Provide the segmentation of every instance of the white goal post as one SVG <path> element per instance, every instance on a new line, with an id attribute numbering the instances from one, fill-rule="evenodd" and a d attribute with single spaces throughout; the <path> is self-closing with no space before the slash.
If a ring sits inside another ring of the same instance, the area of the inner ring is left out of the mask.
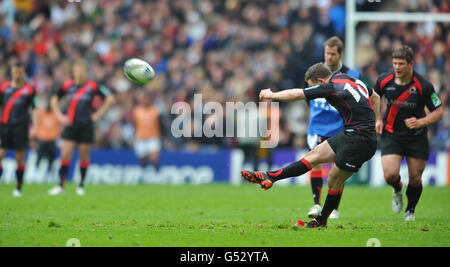
<path id="1" fill-rule="evenodd" d="M 387 12 L 364 12 L 356 11 L 356 0 L 346 0 L 346 29 L 345 52 L 345 62 L 350 68 L 355 69 L 356 32 L 356 23 L 363 22 L 381 21 L 386 22 L 450 22 L 450 14 L 446 13 L 421 13 L 417 12 L 411 13 Z M 379 2 L 383 0 L 365 0 L 369 2 Z"/>

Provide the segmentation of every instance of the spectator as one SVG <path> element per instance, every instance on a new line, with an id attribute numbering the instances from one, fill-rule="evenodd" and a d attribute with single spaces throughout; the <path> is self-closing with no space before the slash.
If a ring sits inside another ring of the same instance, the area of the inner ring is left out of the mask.
<path id="1" fill-rule="evenodd" d="M 194 93 L 202 93 L 204 98 L 220 102 L 254 100 L 260 90 L 269 86 L 279 90 L 301 85 L 307 67 L 323 59 L 321 49 L 324 41 L 333 35 L 342 35 L 345 26 L 343 0 L 297 1 L 283 0 L 238 1 L 190 0 L 127 1 L 115 0 L 93 0 L 70 3 L 66 1 L 22 1 L 2 0 L 0 6 L 0 83 L 7 79 L 6 67 L 13 57 L 18 57 L 27 63 L 27 73 L 31 83 L 37 86 L 40 94 L 45 94 L 69 77 L 70 61 L 82 57 L 88 61 L 92 78 L 117 92 L 117 104 L 100 122 L 96 130 L 97 146 L 119 148 L 132 146 L 132 111 L 135 104 L 133 100 L 140 90 L 155 94 L 159 111 L 165 110 L 162 128 L 170 130 L 170 112 L 172 104 L 177 101 L 192 101 Z M 370 23 L 365 27 L 360 27 L 360 33 L 368 32 L 359 44 L 357 53 L 365 55 L 359 65 L 364 71 L 367 80 L 371 80 L 390 67 L 390 49 L 402 43 L 407 43 L 415 48 L 417 61 L 416 67 L 427 76 L 434 71 L 449 73 L 450 35 L 448 24 L 419 23 L 411 24 Z M 307 117 L 292 114 L 305 107 L 295 108 L 289 105 L 281 105 L 283 126 L 280 134 L 285 145 L 294 143 L 301 149 L 304 145 L 304 127 Z M 150 83 L 140 88 L 123 78 L 122 63 L 131 56 L 147 60 L 157 72 L 156 78 Z M 392 11 L 407 12 L 417 11 L 430 12 L 449 12 L 448 1 L 391 1 L 388 6 Z M 198 147 L 202 139 L 174 139 L 169 135 L 164 135 L 161 140 L 165 147 L 175 148 Z M 375 10 L 384 5 L 358 0 L 358 9 Z M 236 146 L 235 140 L 216 138 L 207 145 Z M 436 86 L 446 84 L 446 75 L 438 75 Z M 437 127 L 437 131 L 445 131 L 446 127 Z"/>

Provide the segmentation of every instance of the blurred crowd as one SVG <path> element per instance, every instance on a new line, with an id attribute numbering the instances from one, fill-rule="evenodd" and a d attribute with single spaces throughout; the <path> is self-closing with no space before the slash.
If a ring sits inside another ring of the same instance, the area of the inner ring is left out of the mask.
<path id="1" fill-rule="evenodd" d="M 240 144 L 232 138 L 175 138 L 169 134 L 172 120 L 171 107 L 177 100 L 192 103 L 194 93 L 202 94 L 203 102 L 256 101 L 260 90 L 266 88 L 277 90 L 302 86 L 304 73 L 310 65 L 323 60 L 323 42 L 334 34 L 344 39 L 345 31 L 345 2 L 338 0 L 260 0 L 250 1 L 228 0 L 166 0 L 150 1 L 128 0 L 110 0 L 68 1 L 0 0 L 0 83 L 8 79 L 8 65 L 17 57 L 27 63 L 27 75 L 39 94 L 42 105 L 46 105 L 48 96 L 70 77 L 71 61 L 84 57 L 89 63 L 91 79 L 103 84 L 116 93 L 117 103 L 98 124 L 96 130 L 96 146 L 111 148 L 133 147 L 134 129 L 131 118 L 133 109 L 139 101 L 139 95 L 144 92 L 151 96 L 162 117 L 163 146 L 167 149 L 198 149 L 206 145 L 214 147 L 232 147 Z M 436 23 L 363 23 L 358 26 L 357 63 L 366 81 L 373 84 L 380 73 L 389 70 L 391 50 L 402 43 L 410 44 L 416 51 L 416 70 L 430 79 L 446 105 L 450 104 L 446 99 L 450 94 L 450 29 L 448 24 Z M 304 148 L 309 107 L 303 102 L 282 105 L 280 147 Z M 144 59 L 153 66 L 157 74 L 152 82 L 144 86 L 133 85 L 123 76 L 122 68 L 124 61 L 134 57 Z M 395 11 L 449 12 L 448 1 L 398 1 Z M 435 148 L 449 148 L 450 118 L 447 107 L 444 121 L 435 126 L 431 132 Z M 357 1 L 359 10 L 374 9 L 367 1 Z"/>

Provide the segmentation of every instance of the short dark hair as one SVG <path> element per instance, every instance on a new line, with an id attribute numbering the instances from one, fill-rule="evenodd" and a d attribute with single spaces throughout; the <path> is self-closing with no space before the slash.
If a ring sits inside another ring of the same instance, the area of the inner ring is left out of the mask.
<path id="1" fill-rule="evenodd" d="M 319 78 L 323 78 L 324 79 L 330 77 L 332 74 L 331 70 L 324 64 L 322 63 L 316 63 L 316 64 L 310 67 L 305 74 L 305 79 L 306 83 L 309 79 L 310 80 L 314 82 L 317 82 Z"/>
<path id="2" fill-rule="evenodd" d="M 337 36 L 334 36 L 330 38 L 325 42 L 326 47 L 327 46 L 328 46 L 332 47 L 337 46 L 339 54 L 342 55 L 344 49 L 344 45 L 341 39 Z"/>
<path id="3" fill-rule="evenodd" d="M 394 50 L 392 54 L 392 58 L 395 59 L 403 59 L 410 63 L 413 61 L 414 61 L 414 53 L 413 49 L 409 46 L 407 45 L 403 45 L 403 46 L 399 48 Z"/>
<path id="4" fill-rule="evenodd" d="M 12 67 L 25 67 L 25 63 L 24 62 L 20 60 L 16 60 L 12 65 Z"/>

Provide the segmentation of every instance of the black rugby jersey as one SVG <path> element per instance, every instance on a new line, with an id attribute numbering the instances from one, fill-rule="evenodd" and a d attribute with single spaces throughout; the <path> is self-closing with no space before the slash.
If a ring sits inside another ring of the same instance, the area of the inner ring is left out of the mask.
<path id="1" fill-rule="evenodd" d="M 29 124 L 31 118 L 29 108 L 35 108 L 37 104 L 37 98 L 35 94 L 35 90 L 27 83 L 26 83 L 20 87 L 12 87 L 11 81 L 6 81 L 0 88 L 0 105 L 2 106 L 2 110 L 1 123 L 8 125 L 23 123 Z"/>
<path id="2" fill-rule="evenodd" d="M 402 136 L 413 136 L 426 134 L 427 130 L 426 127 L 419 129 L 409 129 L 403 121 L 408 118 L 415 117 L 418 119 L 426 116 L 425 105 L 431 112 L 442 105 L 437 94 L 434 89 L 433 85 L 422 76 L 414 71 L 412 79 L 407 85 L 397 85 L 395 82 L 395 75 L 393 71 L 391 72 L 382 74 L 378 79 L 376 83 L 375 90 L 379 95 L 383 97 L 387 105 L 387 110 L 383 117 L 384 123 L 384 130 L 391 134 Z"/>
<path id="3" fill-rule="evenodd" d="M 304 93 L 307 99 L 308 100 L 323 97 L 333 106 L 339 111 L 344 123 L 344 130 L 347 132 L 353 132 L 363 137 L 366 137 L 370 139 L 376 139 L 375 128 L 375 115 L 370 97 L 374 91 L 368 87 L 361 81 L 346 74 L 339 74 L 332 77 L 329 83 L 318 85 L 304 89 Z"/>
<path id="4" fill-rule="evenodd" d="M 68 80 L 63 84 L 61 88 L 57 93 L 58 99 L 66 96 L 68 101 L 68 105 L 63 111 L 69 118 L 72 124 L 77 123 L 86 124 L 92 122 L 91 116 L 93 112 L 92 101 L 96 95 L 100 96 L 103 99 L 107 97 L 111 92 L 104 86 L 99 86 L 96 82 L 89 80 L 81 85 L 76 85 L 73 80 Z"/>

